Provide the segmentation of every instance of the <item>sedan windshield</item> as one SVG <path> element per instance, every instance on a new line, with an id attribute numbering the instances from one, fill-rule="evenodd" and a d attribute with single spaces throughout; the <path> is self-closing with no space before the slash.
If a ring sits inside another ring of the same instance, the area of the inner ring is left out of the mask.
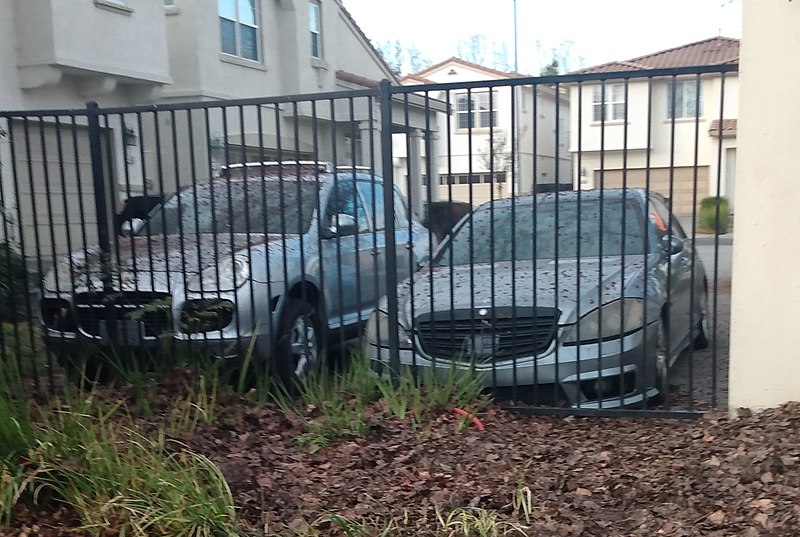
<path id="1" fill-rule="evenodd" d="M 572 201 L 558 203 L 558 211 L 554 202 L 543 202 L 535 205 L 519 204 L 513 209 L 506 205 L 494 208 L 486 207 L 475 211 L 470 219 L 458 230 L 449 246 L 440 253 L 439 264 L 446 265 L 452 263 L 456 265 L 523 260 L 630 255 L 640 255 L 646 253 L 648 248 L 642 213 L 637 203 L 627 202 L 623 211 L 623 203 L 619 200 L 608 200 L 601 203 L 597 200 L 580 202 Z"/>
<path id="2" fill-rule="evenodd" d="M 154 210 L 148 223 L 138 232 L 142 235 L 151 234 L 238 233 L 301 234 L 308 231 L 314 212 L 318 206 L 318 184 L 312 181 L 270 180 L 233 180 L 229 181 L 212 181 L 184 189 L 172 196 L 161 206 Z"/>

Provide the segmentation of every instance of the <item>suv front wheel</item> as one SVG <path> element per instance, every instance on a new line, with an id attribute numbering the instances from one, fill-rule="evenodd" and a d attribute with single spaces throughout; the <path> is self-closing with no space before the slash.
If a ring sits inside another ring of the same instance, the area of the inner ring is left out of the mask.
<path id="1" fill-rule="evenodd" d="M 289 389 L 294 389 L 301 380 L 311 374 L 317 372 L 324 360 L 325 352 L 325 338 L 322 332 L 318 311 L 315 307 L 302 300 L 289 299 L 283 309 L 279 325 L 278 338 L 276 348 L 276 371 L 284 386 Z"/>

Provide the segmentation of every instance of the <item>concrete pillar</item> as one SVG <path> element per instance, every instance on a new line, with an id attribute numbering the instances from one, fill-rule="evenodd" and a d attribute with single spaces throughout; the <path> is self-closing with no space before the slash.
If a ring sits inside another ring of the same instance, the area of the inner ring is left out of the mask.
<path id="1" fill-rule="evenodd" d="M 743 0 L 743 36 L 741 41 L 738 139 L 737 200 L 734 236 L 729 408 L 746 407 L 756 409 L 774 406 L 790 400 L 800 400 L 800 351 L 795 337 L 800 316 L 800 280 L 797 276 L 800 259 L 795 237 L 798 229 L 797 208 L 800 201 L 800 184 L 797 180 L 797 171 L 800 167 L 800 153 L 797 149 L 797 120 L 800 116 L 800 101 L 796 98 L 800 83 L 800 63 L 786 60 L 800 52 L 800 2 L 765 0 Z"/>
<path id="2" fill-rule="evenodd" d="M 424 216 L 423 211 L 423 207 L 425 199 L 425 189 L 422 183 L 421 172 L 421 161 L 420 146 L 422 137 L 419 129 L 410 128 L 407 135 L 408 151 L 407 168 L 409 196 L 412 211 L 421 221 Z M 395 179 L 400 180 L 400 178 Z"/>
<path id="3" fill-rule="evenodd" d="M 380 121 L 374 118 L 370 124 L 370 120 L 358 122 L 358 126 L 360 133 L 360 148 L 356 148 L 360 153 L 356 163 L 360 166 L 374 166 L 376 175 L 382 175 L 382 161 L 381 148 Z M 370 144 L 370 138 L 372 138 L 372 144 Z"/>
<path id="4" fill-rule="evenodd" d="M 429 183 L 430 185 L 430 198 L 429 202 L 434 202 L 439 200 L 440 181 L 440 175 L 438 157 L 440 153 L 440 136 L 438 132 L 434 131 L 430 131 L 426 148 L 426 159 L 427 167 L 430 171 Z M 427 188 L 426 193 L 427 196 Z"/>

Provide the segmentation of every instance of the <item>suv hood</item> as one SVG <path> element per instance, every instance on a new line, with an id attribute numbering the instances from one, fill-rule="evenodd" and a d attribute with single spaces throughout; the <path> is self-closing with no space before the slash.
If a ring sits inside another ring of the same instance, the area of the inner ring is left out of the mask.
<path id="1" fill-rule="evenodd" d="M 413 281 L 413 313 L 445 311 L 463 309 L 521 306 L 526 307 L 555 307 L 560 311 L 559 324 L 571 324 L 600 305 L 622 298 L 644 298 L 648 286 L 656 285 L 656 279 L 646 282 L 645 255 L 625 256 L 625 262 L 619 257 L 581 259 L 579 269 L 577 259 L 545 260 L 515 262 L 513 270 L 510 262 L 469 266 L 438 266 L 431 271 L 426 269 L 415 274 Z M 411 281 L 406 281 L 399 291 L 402 321 L 407 326 L 411 326 Z M 647 260 L 648 272 L 652 274 L 657 267 L 658 257 L 652 254 Z"/>
<path id="2" fill-rule="evenodd" d="M 197 235 L 138 236 L 131 238 L 120 238 L 112 248 L 112 285 L 114 290 L 152 292 L 169 292 L 175 284 L 183 283 L 198 275 L 202 269 L 232 256 L 237 252 L 246 252 L 271 241 L 281 244 L 282 235 L 248 234 L 223 235 L 201 234 Z M 86 252 L 75 252 L 67 259 L 61 260 L 45 279 L 45 290 L 53 292 L 89 292 L 102 290 L 102 268 L 99 247 L 93 247 Z"/>

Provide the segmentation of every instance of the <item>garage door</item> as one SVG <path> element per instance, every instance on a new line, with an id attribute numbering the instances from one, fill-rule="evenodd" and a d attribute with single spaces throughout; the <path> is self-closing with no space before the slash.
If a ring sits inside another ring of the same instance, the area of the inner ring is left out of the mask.
<path id="1" fill-rule="evenodd" d="M 695 167 L 679 167 L 673 168 L 672 181 L 672 204 L 674 214 L 678 216 L 689 216 L 693 215 L 692 204 L 694 193 L 694 178 L 696 169 L 698 190 L 697 198 L 698 206 L 701 200 L 707 196 L 708 175 L 709 171 L 707 166 Z M 670 197 L 670 168 L 650 168 L 650 189 L 668 198 Z M 625 176 L 627 187 L 632 188 L 644 188 L 646 184 L 646 169 L 628 169 Z M 619 188 L 623 186 L 623 170 L 604 170 L 602 175 L 604 188 Z M 594 174 L 595 182 L 595 187 L 600 188 L 600 170 L 595 170 Z"/>

